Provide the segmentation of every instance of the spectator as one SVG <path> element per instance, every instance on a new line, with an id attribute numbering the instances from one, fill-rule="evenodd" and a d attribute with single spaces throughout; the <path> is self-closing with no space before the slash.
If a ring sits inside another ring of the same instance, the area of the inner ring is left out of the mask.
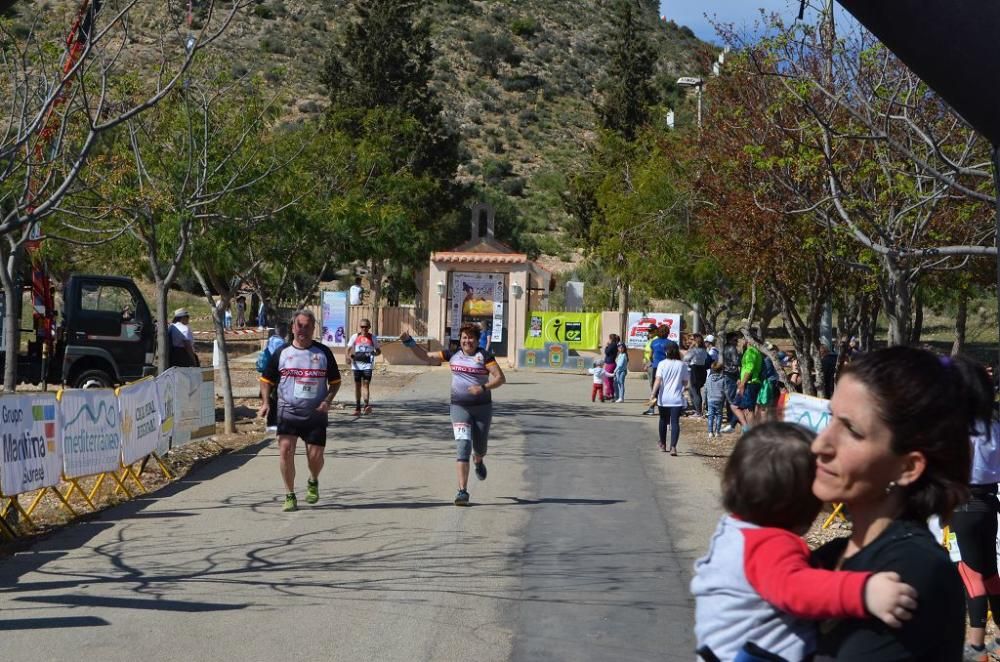
<path id="1" fill-rule="evenodd" d="M 651 389 L 655 379 L 655 365 L 652 359 L 652 343 L 657 339 L 657 325 L 651 324 L 648 329 L 643 353 L 644 367 L 646 371 L 649 385 Z M 642 415 L 656 415 L 655 405 L 651 404 Z"/>
<path id="2" fill-rule="evenodd" d="M 624 403 L 625 391 L 625 382 L 628 370 L 628 356 L 626 344 L 620 342 L 618 346 L 618 354 L 616 359 L 614 375 L 615 397 L 615 402 L 620 403 Z"/>
<path id="3" fill-rule="evenodd" d="M 684 362 L 689 366 L 690 378 L 688 389 L 694 416 L 702 417 L 702 400 L 701 391 L 705 384 L 707 376 L 709 356 L 700 334 L 694 333 L 689 338 L 688 349 L 684 357 Z"/>
<path id="4" fill-rule="evenodd" d="M 170 366 L 183 367 L 198 367 L 200 363 L 194 349 L 193 340 L 193 335 L 189 326 L 190 316 L 187 310 L 183 308 L 175 310 L 172 322 L 168 329 L 169 351 Z"/>
<path id="5" fill-rule="evenodd" d="M 727 425 L 721 429 L 721 433 L 729 433 L 734 431 L 738 421 L 735 411 L 737 403 L 737 387 L 740 377 L 741 353 L 739 349 L 738 342 L 740 336 L 739 332 L 728 332 L 725 337 L 725 346 L 723 350 L 723 373 L 725 382 Z"/>
<path id="6" fill-rule="evenodd" d="M 853 520 L 850 537 L 828 542 L 813 555 L 820 567 L 859 571 L 893 571 L 917 590 L 919 603 L 910 622 L 901 629 L 876 628 L 859 621 L 833 621 L 822 627 L 816 658 L 826 660 L 913 660 L 931 662 L 962 659 L 966 625 L 962 581 L 947 553 L 929 531 L 925 522 L 932 514 L 948 518 L 957 506 L 967 500 L 971 456 L 969 439 L 981 422 L 991 418 L 993 392 L 978 366 L 963 357 L 939 357 L 925 350 L 899 346 L 864 354 L 845 367 L 830 403 L 830 422 L 811 445 L 817 464 L 813 492 L 822 501 L 844 503 Z"/>
<path id="7" fill-rule="evenodd" d="M 763 357 L 760 351 L 750 344 L 748 339 L 743 338 L 741 342 L 742 355 L 741 359 L 740 378 L 736 391 L 736 404 L 733 410 L 744 431 L 751 425 L 756 407 L 758 394 L 762 383 Z"/>
<path id="8" fill-rule="evenodd" d="M 609 335 L 609 340 L 604 349 L 604 368 L 608 376 L 605 377 L 604 386 L 604 399 L 608 401 L 614 400 L 614 386 L 613 377 L 615 370 L 619 339 L 617 335 L 613 333 Z"/>
<path id="9" fill-rule="evenodd" d="M 236 300 L 237 315 L 236 316 L 236 324 L 237 328 L 246 328 L 246 316 L 247 302 L 245 296 L 239 295 Z"/>
<path id="10" fill-rule="evenodd" d="M 364 293 L 362 286 L 362 281 L 361 277 L 355 277 L 353 285 L 349 289 L 349 305 L 355 306 L 358 305 L 362 305 L 363 301 Z"/>

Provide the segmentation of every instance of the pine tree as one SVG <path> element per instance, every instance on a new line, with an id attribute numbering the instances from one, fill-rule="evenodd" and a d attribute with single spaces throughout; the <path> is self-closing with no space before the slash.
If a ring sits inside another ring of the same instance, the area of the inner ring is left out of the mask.
<path id="1" fill-rule="evenodd" d="M 328 88 L 332 104 L 331 115 L 337 117 L 338 128 L 359 131 L 366 112 L 373 110 L 398 110 L 417 121 L 422 128 L 419 144 L 415 145 L 409 165 L 416 174 L 452 179 L 459 163 L 458 140 L 445 124 L 440 103 L 430 86 L 435 52 L 431 43 L 429 23 L 417 15 L 420 4 L 414 0 L 356 0 L 354 6 L 359 19 L 347 27 L 343 43 L 335 45 L 325 64 L 323 82 Z"/>
<path id="2" fill-rule="evenodd" d="M 609 35 L 609 61 L 602 87 L 603 103 L 597 108 L 602 127 L 622 135 L 628 142 L 634 140 L 640 128 L 649 122 L 652 108 L 658 101 L 652 82 L 657 56 L 647 36 L 644 18 L 648 12 L 638 0 L 615 0 L 613 8 L 612 29 Z"/>

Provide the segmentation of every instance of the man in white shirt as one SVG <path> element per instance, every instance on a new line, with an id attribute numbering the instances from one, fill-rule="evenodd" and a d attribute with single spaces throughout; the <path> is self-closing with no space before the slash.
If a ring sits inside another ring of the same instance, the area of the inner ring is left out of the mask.
<path id="1" fill-rule="evenodd" d="M 361 285 L 362 281 L 361 277 L 356 277 L 353 285 L 349 289 L 349 305 L 362 305 L 363 297 L 363 289 Z"/>
<path id="2" fill-rule="evenodd" d="M 199 360 L 194 350 L 193 341 L 193 335 L 188 325 L 190 318 L 188 311 L 182 308 L 175 310 L 172 323 L 168 329 L 169 351 L 170 365 L 180 367 L 195 367 L 199 365 Z"/>

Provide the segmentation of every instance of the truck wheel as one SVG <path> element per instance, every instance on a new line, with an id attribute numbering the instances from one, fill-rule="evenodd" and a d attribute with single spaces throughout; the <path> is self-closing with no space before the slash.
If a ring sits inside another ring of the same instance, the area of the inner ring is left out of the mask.
<path id="1" fill-rule="evenodd" d="M 113 386 L 113 380 L 105 371 L 96 369 L 87 370 L 78 375 L 73 384 L 73 388 L 109 388 Z"/>

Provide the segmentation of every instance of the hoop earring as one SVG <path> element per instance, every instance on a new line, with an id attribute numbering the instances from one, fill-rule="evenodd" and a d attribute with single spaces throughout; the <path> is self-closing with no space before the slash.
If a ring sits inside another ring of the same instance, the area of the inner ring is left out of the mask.
<path id="1" fill-rule="evenodd" d="M 897 487 L 897 483 L 894 481 L 890 481 L 885 489 L 885 494 L 887 495 L 891 494 L 896 487 Z"/>

